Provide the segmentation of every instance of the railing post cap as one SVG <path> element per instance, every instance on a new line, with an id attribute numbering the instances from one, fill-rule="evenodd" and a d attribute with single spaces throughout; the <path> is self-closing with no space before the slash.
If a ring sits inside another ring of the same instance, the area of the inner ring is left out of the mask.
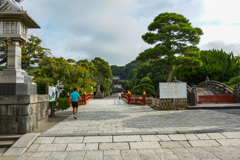
<path id="1" fill-rule="evenodd" d="M 68 94 L 66 95 L 69 95 L 69 91 Z"/>
<path id="2" fill-rule="evenodd" d="M 146 92 L 144 90 L 143 94 L 146 95 Z"/>
<path id="3" fill-rule="evenodd" d="M 86 94 L 86 91 L 84 91 L 84 94 Z"/>

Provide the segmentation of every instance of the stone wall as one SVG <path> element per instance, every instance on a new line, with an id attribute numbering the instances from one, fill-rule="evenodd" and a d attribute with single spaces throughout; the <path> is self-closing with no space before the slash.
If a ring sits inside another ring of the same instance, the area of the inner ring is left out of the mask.
<path id="1" fill-rule="evenodd" d="M 47 95 L 0 95 L 0 134 L 23 134 L 31 132 L 35 129 L 40 127 L 42 123 L 44 123 L 47 121 L 48 117 L 49 100 L 49 96 Z"/>
<path id="2" fill-rule="evenodd" d="M 185 109 L 187 106 L 187 98 L 175 99 L 160 99 L 160 100 L 157 98 L 147 98 L 147 104 L 157 109 L 164 110 L 176 110 Z"/>

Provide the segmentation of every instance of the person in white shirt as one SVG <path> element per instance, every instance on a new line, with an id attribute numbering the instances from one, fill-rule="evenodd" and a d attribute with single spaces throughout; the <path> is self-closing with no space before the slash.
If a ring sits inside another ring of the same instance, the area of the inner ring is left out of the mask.
<path id="1" fill-rule="evenodd" d="M 121 98 L 121 92 L 118 93 L 119 99 L 120 101 Z"/>

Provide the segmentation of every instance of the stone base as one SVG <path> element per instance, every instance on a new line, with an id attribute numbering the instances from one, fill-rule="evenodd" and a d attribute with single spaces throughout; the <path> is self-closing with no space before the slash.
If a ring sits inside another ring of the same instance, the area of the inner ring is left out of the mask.
<path id="1" fill-rule="evenodd" d="M 37 91 L 37 85 L 33 83 L 0 83 L 0 95 L 36 95 Z"/>
<path id="2" fill-rule="evenodd" d="M 0 94 L 0 134 L 23 134 L 32 132 L 35 129 L 39 128 L 42 124 L 46 122 L 48 118 L 49 100 L 49 96 L 47 95 L 21 95 L 23 96 L 17 95 L 7 95 L 1 96 Z"/>
<path id="3" fill-rule="evenodd" d="M 102 96 L 101 92 L 98 92 L 96 93 L 94 98 L 97 99 L 102 99 L 103 98 L 103 94 Z"/>

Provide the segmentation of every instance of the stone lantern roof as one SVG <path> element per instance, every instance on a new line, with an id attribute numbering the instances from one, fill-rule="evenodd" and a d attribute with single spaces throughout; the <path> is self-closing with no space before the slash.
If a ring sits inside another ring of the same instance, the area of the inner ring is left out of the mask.
<path id="1" fill-rule="evenodd" d="M 3 20 L 15 20 L 13 19 L 20 20 L 26 27 L 31 28 L 40 28 L 40 26 L 28 15 L 26 11 L 23 10 L 23 9 L 16 1 L 12 0 L 5 0 L 0 7 L 0 19 Z"/>

